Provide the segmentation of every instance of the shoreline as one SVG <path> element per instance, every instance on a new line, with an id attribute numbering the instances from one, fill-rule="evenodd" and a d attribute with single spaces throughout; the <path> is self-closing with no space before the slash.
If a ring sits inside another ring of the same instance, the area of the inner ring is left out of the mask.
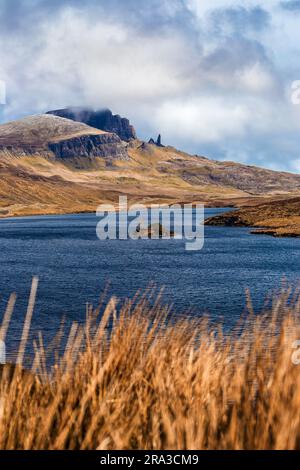
<path id="1" fill-rule="evenodd" d="M 242 227 L 250 229 L 250 234 L 257 235 L 267 235 L 276 238 L 300 238 L 300 232 L 294 232 L 292 227 L 292 231 L 283 230 L 281 231 L 279 227 L 277 230 L 273 228 L 273 229 L 262 226 L 257 226 L 249 224 L 250 225 L 242 224 L 232 224 L 232 225 L 225 223 L 224 224 L 220 223 L 212 223 L 212 219 L 219 217 L 223 217 L 218 215 L 217 216 L 210 218 L 205 221 L 205 226 L 224 227 L 230 227 L 235 228 Z"/>
<path id="2" fill-rule="evenodd" d="M 249 232 L 255 235 L 268 235 L 277 238 L 289 237 L 296 238 L 300 238 L 300 196 L 292 199 L 287 199 L 279 201 L 275 201 L 250 207 L 241 208 L 233 213 L 227 212 L 223 214 L 217 215 L 206 220 L 205 224 L 209 226 L 220 226 L 243 227 L 247 227 L 252 230 Z"/>
<path id="3" fill-rule="evenodd" d="M 49 211 L 26 213 L 27 212 L 13 215 L 2 215 L 0 209 L 0 221 L 4 220 L 35 217 L 52 217 L 68 215 L 70 216 L 74 215 L 87 214 L 96 214 L 97 207 L 95 210 L 91 210 L 87 209 L 81 209 L 70 211 L 59 211 L 55 212 Z M 205 208 L 216 209 L 229 209 L 238 210 L 240 207 L 233 204 L 216 204 L 216 205 L 211 203 L 207 204 L 204 202 L 196 201 L 192 201 L 178 202 L 170 201 L 170 203 L 147 203 L 142 203 L 148 210 L 152 207 L 169 207 L 176 204 L 180 205 L 181 207 L 186 204 L 203 204 Z M 115 205 L 110 202 L 99 202 L 99 206 L 103 204 Z M 115 211 L 119 212 L 118 204 L 116 204 Z M 137 203 L 136 202 L 130 203 L 129 201 L 128 205 Z"/>
<path id="4" fill-rule="evenodd" d="M 235 215 L 232 214 L 241 210 L 241 207 L 232 205 L 208 205 L 204 204 L 205 209 L 223 209 L 227 208 L 232 210 L 228 212 L 211 217 L 205 220 L 205 226 L 238 227 L 242 227 L 249 228 L 252 235 L 267 235 L 276 238 L 300 238 L 300 231 L 295 233 L 293 230 L 283 230 L 279 231 L 278 229 L 265 226 L 249 224 L 242 222 L 238 223 L 235 219 Z M 87 215 L 92 215 L 96 216 L 96 211 L 86 210 L 77 210 L 79 211 L 63 212 L 47 212 L 47 211 L 40 213 L 32 212 L 34 213 L 29 213 L 5 216 L 0 215 L 0 221 L 13 220 L 34 218 L 66 216 Z M 167 204 L 145 204 L 148 210 L 152 207 L 168 207 L 174 204 L 174 202 Z M 180 204 L 199 204 L 199 200 L 198 202 L 182 203 Z M 232 223 L 228 223 L 228 216 L 232 217 Z M 119 208 L 116 206 L 116 212 L 119 213 Z"/>

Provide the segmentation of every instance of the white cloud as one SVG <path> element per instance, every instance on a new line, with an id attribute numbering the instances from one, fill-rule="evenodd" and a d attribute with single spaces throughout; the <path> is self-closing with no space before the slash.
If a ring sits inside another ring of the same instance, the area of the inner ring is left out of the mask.
<path id="1" fill-rule="evenodd" d="M 126 105 L 130 107 L 131 103 L 139 101 L 148 102 L 159 101 L 187 90 L 192 78 L 183 73 L 191 64 L 192 56 L 189 43 L 186 37 L 167 32 L 162 36 L 152 36 L 144 35 L 127 25 L 120 22 L 110 22 L 102 18 L 91 24 L 89 18 L 76 9 L 66 9 L 54 20 L 41 23 L 37 33 L 30 43 L 16 43 L 14 37 L 6 46 L 6 53 L 3 59 L 6 65 L 8 86 L 11 91 L 11 99 L 6 111 L 7 115 L 17 113 L 19 109 L 42 108 L 46 105 L 50 106 L 54 103 L 61 104 L 74 101 L 83 104 L 122 106 Z M 23 66 L 18 70 L 15 66 L 16 59 Z"/>
<path id="2" fill-rule="evenodd" d="M 170 141 L 177 139 L 179 132 L 183 138 L 191 140 L 195 143 L 200 141 L 204 143 L 211 142 L 216 142 L 229 137 L 242 137 L 246 132 L 249 119 L 249 113 L 247 108 L 242 105 L 236 104 L 230 107 L 230 103 L 219 97 L 206 97 L 202 96 L 188 100 L 174 100 L 169 102 L 165 102 L 157 111 L 155 115 L 156 127 L 163 129 L 164 133 Z"/>
<path id="3" fill-rule="evenodd" d="M 239 83 L 240 88 L 257 93 L 261 93 L 263 92 L 268 93 L 274 86 L 274 78 L 269 71 L 258 62 L 257 62 L 240 71 L 236 72 L 235 77 Z"/>
<path id="4" fill-rule="evenodd" d="M 36 0 L 29 2 L 11 18 L 12 26 L 8 28 L 8 20 L 13 13 L 10 7 L 15 1 L 2 0 L 7 8 L 0 10 L 0 69 L 0 78 L 7 83 L 8 104 L 4 109 L 4 119 L 14 118 L 27 113 L 40 112 L 69 105 L 82 105 L 105 106 L 130 118 L 141 136 L 146 138 L 159 132 L 163 133 L 164 141 L 199 154 L 208 152 L 211 157 L 234 159 L 277 167 L 298 169 L 300 141 L 300 110 L 291 105 L 288 92 L 290 81 L 300 79 L 300 67 L 292 59 L 299 53 L 297 24 L 290 12 L 282 14 L 280 7 L 270 0 L 263 0 L 258 6 L 247 0 L 213 0 L 206 2 L 199 0 L 148 0 L 146 5 L 136 0 L 121 1 L 112 0 L 109 10 L 101 0 L 88 0 L 83 4 L 78 0 L 52 1 Z"/>

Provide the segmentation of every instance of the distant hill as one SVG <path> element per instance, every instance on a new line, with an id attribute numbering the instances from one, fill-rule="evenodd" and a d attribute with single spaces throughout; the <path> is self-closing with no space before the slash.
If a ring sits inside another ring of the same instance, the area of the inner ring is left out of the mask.
<path id="1" fill-rule="evenodd" d="M 54 154 L 57 158 L 100 157 L 123 159 L 127 159 L 127 151 L 125 146 L 117 135 L 92 128 L 82 123 L 74 122 L 70 120 L 55 116 L 45 114 L 43 115 L 30 116 L 21 120 L 8 123 L 0 126 L 0 150 L 6 150 L 18 154 L 23 154 L 27 155 L 38 154 L 49 155 Z"/>
<path id="2" fill-rule="evenodd" d="M 117 134 L 90 127 L 83 123 L 49 114 L 29 117 L 0 126 L 0 216 L 94 211 L 101 202 L 117 203 L 119 195 L 127 195 L 130 202 L 141 202 L 148 204 L 199 202 L 204 203 L 208 206 L 232 206 L 239 207 L 269 201 L 288 199 L 300 195 L 300 175 L 274 171 L 230 162 L 221 162 L 198 156 L 191 156 L 172 147 L 165 147 L 151 144 L 134 139 L 129 142 L 123 142 Z"/>
<path id="3" fill-rule="evenodd" d="M 127 118 L 123 118 L 118 115 L 113 115 L 109 109 L 105 109 L 96 111 L 89 109 L 77 107 L 67 108 L 58 110 L 50 111 L 46 114 L 50 114 L 84 123 L 94 128 L 117 134 L 121 140 L 128 142 L 132 140 L 136 139 L 136 131 Z"/>

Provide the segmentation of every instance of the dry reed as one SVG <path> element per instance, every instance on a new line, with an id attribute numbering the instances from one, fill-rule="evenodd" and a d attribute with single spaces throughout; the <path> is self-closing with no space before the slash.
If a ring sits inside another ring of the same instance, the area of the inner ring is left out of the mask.
<path id="1" fill-rule="evenodd" d="M 300 338 L 299 319 L 300 307 L 298 295 L 287 290 L 273 301 L 273 307 L 255 317 L 249 303 L 249 312 L 230 335 L 224 334 L 221 326 L 212 326 L 207 319 L 172 318 L 168 309 L 160 306 L 158 302 L 151 306 L 145 295 L 126 302 L 118 308 L 115 298 L 111 300 L 103 313 L 89 307 L 85 326 L 73 324 L 64 354 L 58 354 L 62 330 L 56 338 L 55 361 L 49 368 L 41 334 L 34 346 L 35 354 L 31 371 L 24 370 L 21 365 L 25 347 L 22 341 L 19 353 L 19 365 L 2 367 L 0 377 L 0 449 L 154 449 L 300 449 L 300 368 L 292 363 L 293 342 Z M 28 331 L 36 289 L 34 283 L 22 340 L 28 338 Z M 2 337 L 6 334 L 7 326 L 15 301 L 12 296 L 4 321 Z"/>

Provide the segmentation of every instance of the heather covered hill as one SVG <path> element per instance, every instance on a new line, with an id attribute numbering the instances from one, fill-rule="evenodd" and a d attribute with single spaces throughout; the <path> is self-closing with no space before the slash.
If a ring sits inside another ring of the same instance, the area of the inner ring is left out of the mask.
<path id="1" fill-rule="evenodd" d="M 237 191 L 242 191 L 251 196 L 272 194 L 276 195 L 293 193 L 295 191 L 300 191 L 300 175 L 286 172 L 280 172 L 253 166 L 245 165 L 233 162 L 211 160 L 205 157 L 193 156 L 188 155 L 171 148 L 167 147 L 164 153 L 164 149 L 160 149 L 162 155 L 169 155 L 172 160 L 172 172 L 178 174 L 186 181 L 193 185 L 202 184 L 207 184 L 219 186 L 226 188 L 233 188 Z M 170 160 L 168 159 L 159 163 L 159 170 L 163 173 L 168 173 L 170 169 Z"/>

